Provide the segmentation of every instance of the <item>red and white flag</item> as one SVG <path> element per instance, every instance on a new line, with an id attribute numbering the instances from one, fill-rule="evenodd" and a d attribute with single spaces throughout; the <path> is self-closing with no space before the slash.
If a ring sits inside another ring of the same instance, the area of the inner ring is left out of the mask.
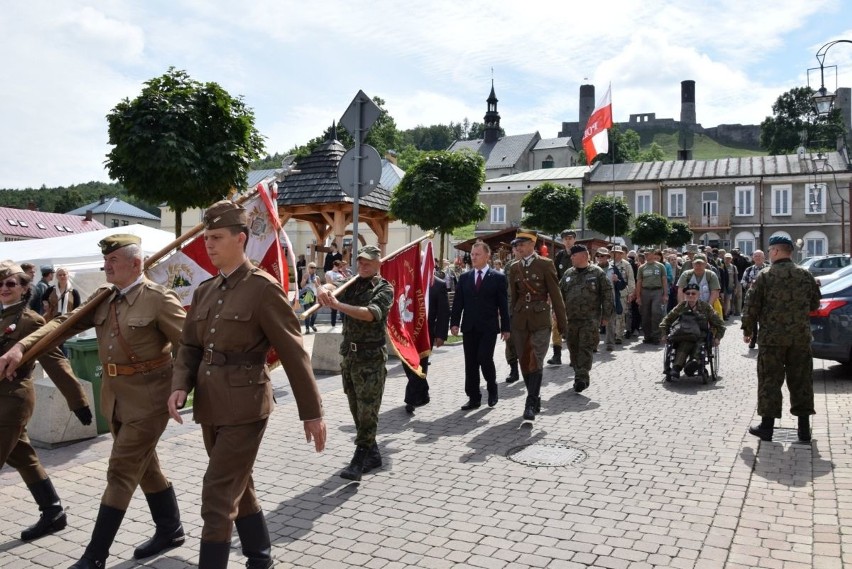
<path id="1" fill-rule="evenodd" d="M 583 149 L 586 155 L 587 163 L 589 166 L 598 154 L 609 152 L 609 148 L 608 129 L 613 126 L 611 97 L 611 84 L 607 90 L 602 100 L 600 100 L 590 117 L 583 136 L 582 143 Z"/>
<path id="2" fill-rule="evenodd" d="M 434 261 L 431 249 L 431 243 L 429 243 L 424 254 L 426 258 L 421 260 L 421 252 L 419 246 L 412 246 L 382 263 L 381 275 L 394 287 L 394 302 L 388 315 L 387 330 L 390 341 L 403 363 L 422 377 L 425 377 L 420 365 L 420 358 L 429 354 L 431 347 L 428 329 L 427 304 L 428 290 L 434 270 Z"/>
<path id="3" fill-rule="evenodd" d="M 292 258 L 293 253 L 289 240 L 281 226 L 277 210 L 276 189 L 274 183 L 271 188 L 259 183 L 257 195 L 243 203 L 248 217 L 249 237 L 246 249 L 246 254 L 251 262 L 276 278 L 282 285 L 286 292 L 289 287 L 289 267 L 282 255 L 282 240 Z M 185 307 L 189 307 L 194 291 L 200 283 L 218 274 L 218 269 L 211 263 L 206 251 L 203 235 L 192 240 L 180 250 L 161 261 L 147 271 L 147 276 L 155 282 L 172 289 L 177 293 Z"/>

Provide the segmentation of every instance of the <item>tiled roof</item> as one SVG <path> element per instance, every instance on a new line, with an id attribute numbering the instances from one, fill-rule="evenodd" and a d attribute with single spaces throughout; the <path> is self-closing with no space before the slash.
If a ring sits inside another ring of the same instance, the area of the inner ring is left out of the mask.
<path id="1" fill-rule="evenodd" d="M 611 165 L 598 163 L 593 168 L 590 175 L 590 183 L 661 181 L 682 181 L 686 183 L 713 179 L 718 181 L 729 179 L 793 175 L 806 174 L 814 171 L 811 161 L 812 155 L 808 153 L 803 160 L 796 154 L 786 155 L 745 157 L 708 160 L 663 161 L 632 163 Z M 833 152 L 827 155 L 829 167 L 836 172 L 847 170 L 841 153 Z"/>
<path id="2" fill-rule="evenodd" d="M 277 169 L 250 170 L 247 175 L 247 188 L 253 189 L 261 182 L 269 178 L 273 178 L 283 171 L 282 167 Z"/>
<path id="3" fill-rule="evenodd" d="M 534 150 L 542 150 L 556 148 L 562 148 L 566 147 L 573 148 L 574 145 L 571 137 L 556 137 L 558 138 L 543 139 L 539 140 L 533 149 Z"/>
<path id="4" fill-rule="evenodd" d="M 278 185 L 278 206 L 336 203 L 352 203 L 353 199 L 344 193 L 337 179 L 337 171 L 340 161 L 346 150 L 339 141 L 333 140 L 324 143 L 298 164 L 298 172 L 290 174 Z M 389 211 L 390 193 L 381 183 L 368 195 L 359 199 L 359 204 L 383 211 Z"/>
<path id="5" fill-rule="evenodd" d="M 85 215 L 87 211 L 91 210 L 94 215 L 110 214 L 146 220 L 158 221 L 159 217 L 153 215 L 139 208 L 121 200 L 115 197 L 111 197 L 102 201 L 96 201 L 67 212 L 68 215 Z"/>
<path id="6" fill-rule="evenodd" d="M 586 173 L 590 171 L 590 166 L 576 166 L 572 167 L 550 168 L 533 170 L 491 179 L 486 183 L 507 182 L 516 182 L 546 180 L 561 179 L 582 179 Z"/>
<path id="7" fill-rule="evenodd" d="M 49 213 L 31 210 L 0 207 L 0 234 L 8 238 L 35 239 L 54 237 L 105 229 L 104 225 L 96 221 L 87 221 L 78 215 Z"/>
<path id="8" fill-rule="evenodd" d="M 539 134 L 535 133 L 506 136 L 493 143 L 485 143 L 483 139 L 462 141 L 456 141 L 449 147 L 449 151 L 458 151 L 466 148 L 475 151 L 484 157 L 486 161 L 486 170 L 504 168 L 510 168 L 516 165 L 523 155 L 524 151 L 528 149 Z"/>

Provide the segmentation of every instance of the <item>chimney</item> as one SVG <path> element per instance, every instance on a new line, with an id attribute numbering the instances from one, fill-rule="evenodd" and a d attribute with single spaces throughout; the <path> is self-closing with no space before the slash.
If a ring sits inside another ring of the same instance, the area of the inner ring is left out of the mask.
<path id="1" fill-rule="evenodd" d="M 85 211 L 85 216 L 84 221 L 85 221 L 89 222 L 93 220 L 93 211 L 89 209 Z"/>
<path id="2" fill-rule="evenodd" d="M 105 204 L 106 196 L 105 194 L 101 194 L 100 197 L 100 203 L 101 205 Z"/>
<path id="3" fill-rule="evenodd" d="M 37 210 L 37 206 L 35 202 L 33 201 L 29 201 L 27 205 L 27 209 L 31 211 L 35 211 Z"/>
<path id="4" fill-rule="evenodd" d="M 695 80 L 685 80 L 681 82 L 681 109 L 678 160 L 691 160 L 693 155 L 694 137 L 696 122 L 695 97 Z"/>
<path id="5" fill-rule="evenodd" d="M 397 158 L 397 153 L 393 150 L 388 150 L 386 151 L 385 158 L 387 161 L 395 165 L 398 165 Z"/>

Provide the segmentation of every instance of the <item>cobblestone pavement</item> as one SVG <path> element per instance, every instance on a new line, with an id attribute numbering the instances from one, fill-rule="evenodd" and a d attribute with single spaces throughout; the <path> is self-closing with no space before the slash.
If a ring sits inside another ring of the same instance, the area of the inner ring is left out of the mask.
<path id="1" fill-rule="evenodd" d="M 830 568 L 852 566 L 852 394 L 850 371 L 823 359 L 815 362 L 816 415 L 813 443 L 761 442 L 747 434 L 747 425 L 755 419 L 756 353 L 742 343 L 735 322 L 722 344 L 721 381 L 707 386 L 692 378 L 673 383 L 662 382 L 662 349 L 634 341 L 597 354 L 589 390 L 574 394 L 569 366 L 547 366 L 542 394 L 542 413 L 532 427 L 521 427 L 524 383 L 502 384 L 507 367 L 497 346 L 500 400 L 496 407 L 463 412 L 463 355 L 459 345 L 437 349 L 430 369 L 431 403 L 408 416 L 403 409 L 405 378 L 398 361 L 392 360 L 380 419 L 379 442 L 386 466 L 355 484 L 336 476 L 352 454 L 353 427 L 338 375 L 320 378 L 329 430 L 327 450 L 319 455 L 304 440 L 285 377 L 277 370 L 274 381 L 279 404 L 271 419 L 255 469 L 255 480 L 272 536 L 277 567 L 344 568 L 544 567 L 551 568 Z M 0 471 L 0 568 L 65 567 L 78 558 L 88 540 L 104 483 L 110 439 L 103 437 L 39 453 L 68 510 L 68 529 L 28 544 L 17 540 L 21 529 L 35 520 L 38 511 L 17 473 L 7 467 Z M 141 564 L 132 560 L 132 549 L 154 531 L 143 495 L 137 492 L 117 537 L 108 567 L 193 568 L 197 562 L 201 479 L 206 463 L 200 430 L 190 421 L 182 427 L 171 423 L 158 448 L 164 469 L 176 487 L 188 538 L 186 544 Z M 587 458 L 569 466 L 530 466 L 507 459 L 508 451 L 527 444 L 573 449 Z M 781 422 L 777 437 L 795 439 L 795 419 L 787 414 Z M 230 568 L 245 566 L 235 536 Z"/>

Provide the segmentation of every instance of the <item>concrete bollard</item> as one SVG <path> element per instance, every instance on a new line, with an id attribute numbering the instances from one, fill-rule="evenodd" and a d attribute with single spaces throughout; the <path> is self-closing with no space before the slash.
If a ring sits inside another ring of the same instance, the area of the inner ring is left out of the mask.
<path id="1" fill-rule="evenodd" d="M 60 444 L 78 440 L 92 438 L 97 436 L 97 429 L 94 419 L 89 426 L 82 425 L 73 413 L 68 408 L 66 401 L 59 390 L 43 372 L 41 366 L 37 364 L 33 373 L 35 396 L 35 405 L 33 414 L 27 426 L 27 432 L 34 446 L 44 448 L 51 448 Z M 84 380 L 80 380 L 94 414 L 95 406 L 92 384 Z"/>

